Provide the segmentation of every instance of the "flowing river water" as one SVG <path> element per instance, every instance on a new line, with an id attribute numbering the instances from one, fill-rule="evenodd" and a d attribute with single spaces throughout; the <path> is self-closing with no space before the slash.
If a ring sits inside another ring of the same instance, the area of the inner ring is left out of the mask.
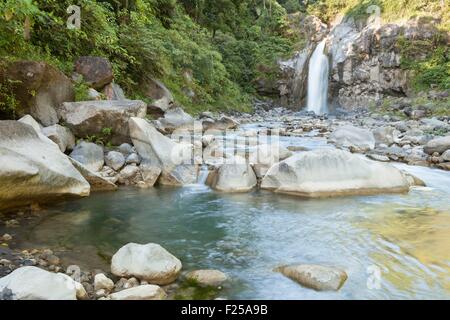
<path id="1" fill-rule="evenodd" d="M 345 197 L 309 200 L 262 191 L 240 194 L 225 194 L 216 192 L 201 184 L 178 188 L 158 187 L 146 190 L 127 188 L 114 192 L 93 194 L 88 198 L 57 204 L 46 210 L 39 222 L 29 226 L 22 240 L 23 245 L 54 247 L 66 251 L 65 259 L 85 267 L 109 270 L 108 258 L 123 245 L 130 242 L 145 243 L 152 242 L 159 243 L 182 261 L 184 270 L 212 268 L 226 272 L 232 278 L 218 296 L 233 299 L 450 299 L 450 172 L 426 168 L 394 164 L 424 180 L 428 187 L 415 188 L 408 194 Z M 339 292 L 319 292 L 304 288 L 272 270 L 277 266 L 292 263 L 307 263 L 333 266 L 345 269 L 349 278 Z M 281 144 L 317 148 L 330 147 L 322 137 L 282 137 Z M 255 124 L 245 128 L 257 128 Z"/>

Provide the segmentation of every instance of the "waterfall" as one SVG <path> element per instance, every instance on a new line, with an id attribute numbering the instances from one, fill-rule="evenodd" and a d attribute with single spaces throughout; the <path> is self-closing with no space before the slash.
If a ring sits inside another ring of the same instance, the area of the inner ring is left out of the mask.
<path id="1" fill-rule="evenodd" d="M 307 111 L 314 111 L 317 115 L 329 112 L 328 111 L 327 105 L 328 85 L 328 81 L 329 63 L 327 55 L 324 54 L 324 50 L 326 42 L 326 38 L 317 45 L 310 59 L 309 66 L 308 82 L 307 103 Z"/>
<path id="2" fill-rule="evenodd" d="M 206 165 L 202 165 L 198 176 L 197 183 L 197 184 L 201 185 L 205 185 L 206 181 L 208 177 L 209 173 L 208 167 Z"/>

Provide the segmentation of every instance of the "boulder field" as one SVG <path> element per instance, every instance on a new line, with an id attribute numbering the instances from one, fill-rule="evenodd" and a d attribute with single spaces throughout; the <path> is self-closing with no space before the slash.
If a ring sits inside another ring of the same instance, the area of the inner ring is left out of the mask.
<path id="1" fill-rule="evenodd" d="M 182 265 L 178 259 L 158 244 L 152 243 L 143 244 L 129 243 L 119 249 L 114 255 L 111 262 L 111 273 L 95 272 L 89 275 L 81 270 L 79 266 L 73 265 L 68 266 L 65 272 L 58 267 L 59 272 L 50 272 L 38 267 L 32 266 L 19 267 L 9 274 L 0 279 L 0 300 L 85 300 L 89 299 L 110 300 L 162 300 L 168 298 L 169 291 L 173 298 L 173 288 L 178 288 L 180 284 L 196 287 L 207 287 L 211 290 L 218 290 L 229 278 L 226 274 L 218 270 L 210 269 L 201 269 L 193 270 L 180 277 Z"/>

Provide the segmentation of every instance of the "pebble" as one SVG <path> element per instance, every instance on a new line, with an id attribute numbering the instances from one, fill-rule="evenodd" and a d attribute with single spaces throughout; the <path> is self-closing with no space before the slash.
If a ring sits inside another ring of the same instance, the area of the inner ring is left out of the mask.
<path id="1" fill-rule="evenodd" d="M 132 288 L 140 285 L 139 280 L 137 280 L 137 279 L 133 277 L 134 278 L 127 279 L 129 280 L 125 283 L 123 288 L 126 289 Z"/>
<path id="2" fill-rule="evenodd" d="M 6 227 L 16 227 L 20 224 L 19 223 L 16 219 L 12 219 L 5 222 Z"/>
<path id="3" fill-rule="evenodd" d="M 40 258 L 37 262 L 39 266 L 45 267 L 49 265 L 48 264 L 45 260 L 41 259 Z"/>
<path id="4" fill-rule="evenodd" d="M 14 238 L 10 235 L 6 233 L 2 236 L 2 240 L 5 241 L 9 241 L 13 239 Z"/>
<path id="5" fill-rule="evenodd" d="M 105 289 L 99 289 L 101 290 L 97 290 L 95 293 L 95 294 L 98 298 L 103 297 L 104 297 L 108 294 L 107 293 Z"/>
<path id="6" fill-rule="evenodd" d="M 114 282 L 103 274 L 104 273 L 98 273 L 100 274 L 96 274 L 94 278 L 94 287 L 96 291 L 103 289 L 109 292 L 114 288 Z"/>
<path id="7" fill-rule="evenodd" d="M 27 259 L 23 261 L 22 264 L 24 266 L 35 266 L 36 264 L 36 260 L 34 259 Z"/>
<path id="8" fill-rule="evenodd" d="M 60 264 L 60 259 L 56 256 L 52 254 L 48 255 L 47 254 L 44 258 L 48 263 L 52 265 L 56 265 Z"/>

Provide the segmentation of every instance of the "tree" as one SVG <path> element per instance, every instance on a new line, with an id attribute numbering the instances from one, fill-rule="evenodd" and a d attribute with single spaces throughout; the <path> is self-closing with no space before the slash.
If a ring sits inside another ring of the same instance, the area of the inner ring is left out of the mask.
<path id="1" fill-rule="evenodd" d="M 7 0 L 0 5 L 0 11 L 1 15 L 5 20 L 11 24 L 12 28 L 10 28 L 10 31 L 15 30 L 14 25 L 22 25 L 23 34 L 23 38 L 28 41 L 31 37 L 32 26 L 33 22 L 33 18 L 39 14 L 40 12 L 38 8 L 35 3 L 31 0 Z"/>

